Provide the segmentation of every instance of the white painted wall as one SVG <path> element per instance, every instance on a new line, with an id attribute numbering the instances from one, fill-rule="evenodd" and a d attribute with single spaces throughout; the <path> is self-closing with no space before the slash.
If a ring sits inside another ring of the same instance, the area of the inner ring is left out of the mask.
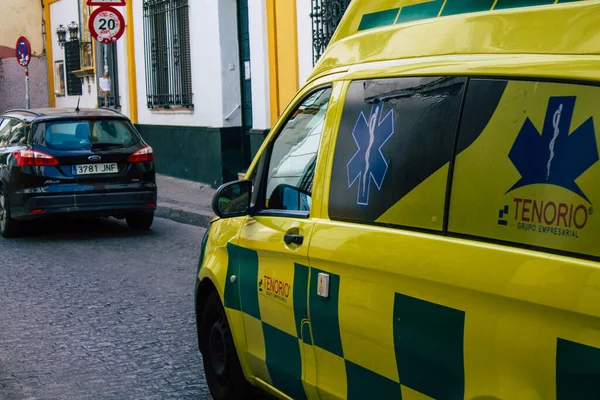
<path id="1" fill-rule="evenodd" d="M 266 5 L 266 0 L 249 0 L 250 51 L 251 55 L 252 102 L 253 104 L 253 129 L 269 129 L 271 125 L 270 120 L 270 94 L 268 40 L 268 35 Z"/>
<path id="2" fill-rule="evenodd" d="M 41 56 L 43 52 L 42 17 L 42 1 L 12 0 L 0 0 L 0 5 L 2 12 L 0 12 L 0 46 L 5 46 L 13 50 L 19 36 L 26 36 L 31 43 L 33 56 Z"/>
<path id="3" fill-rule="evenodd" d="M 190 39 L 193 101 L 194 110 L 149 110 L 146 105 L 146 90 L 143 10 L 141 1 L 134 1 L 136 76 L 138 103 L 139 124 L 213 127 L 236 126 L 241 124 L 239 109 L 228 122 L 223 119 L 240 103 L 239 64 L 235 0 L 189 0 Z M 120 81 L 122 89 L 126 84 L 128 75 L 124 74 Z M 126 57 L 119 53 L 119 63 L 126 65 Z M 234 70 L 228 69 L 231 64 Z M 121 99 L 125 101 L 123 94 Z"/>
<path id="4" fill-rule="evenodd" d="M 50 5 L 50 11 L 51 25 L 53 32 L 51 32 L 53 57 L 52 63 L 54 69 L 54 61 L 65 60 L 65 55 L 64 50 L 58 44 L 58 39 L 56 33 L 56 28 L 61 24 L 66 27 L 72 21 L 79 23 L 78 4 L 77 0 L 60 0 Z M 93 108 L 97 107 L 97 89 L 94 77 L 91 77 L 89 86 L 85 77 L 83 80 L 83 92 L 80 102 L 80 108 Z M 78 102 L 79 96 L 56 97 L 56 108 L 64 107 L 71 108 L 75 108 Z M 65 95 L 66 93 L 66 75 L 65 77 Z M 71 72 L 65 70 L 65 74 Z"/>
<path id="5" fill-rule="evenodd" d="M 119 91 L 121 108 L 121 112 L 128 116 L 130 115 L 130 105 L 129 86 L 128 69 L 127 46 L 127 39 L 125 33 L 122 38 L 117 43 L 117 60 Z M 125 14 L 122 15 L 126 18 Z M 126 24 L 128 23 L 126 19 Z"/>
<path id="6" fill-rule="evenodd" d="M 305 84 L 313 69 L 312 52 L 312 21 L 310 17 L 311 11 L 311 1 L 303 0 L 296 0 L 297 14 L 298 46 L 298 58 L 299 66 L 298 70 L 299 74 L 299 84 L 301 88 Z"/>

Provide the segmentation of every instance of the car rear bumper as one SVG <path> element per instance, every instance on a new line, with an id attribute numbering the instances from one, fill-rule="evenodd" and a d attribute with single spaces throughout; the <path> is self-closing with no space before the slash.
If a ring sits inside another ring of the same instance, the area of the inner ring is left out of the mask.
<path id="1" fill-rule="evenodd" d="M 11 216 L 16 219 L 33 219 L 43 216 L 71 214 L 98 216 L 116 216 L 123 215 L 129 212 L 151 212 L 156 208 L 157 196 L 156 191 L 131 191 L 129 192 L 78 194 L 70 194 L 31 196 L 21 205 L 11 205 Z"/>

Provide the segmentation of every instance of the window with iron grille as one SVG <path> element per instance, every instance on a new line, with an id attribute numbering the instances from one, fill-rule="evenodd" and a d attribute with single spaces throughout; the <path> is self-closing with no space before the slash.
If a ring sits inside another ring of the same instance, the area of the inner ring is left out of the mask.
<path id="1" fill-rule="evenodd" d="M 311 0 L 312 11 L 311 12 L 313 40 L 313 63 L 316 64 L 328 45 L 348 6 L 352 0 Z"/>
<path id="2" fill-rule="evenodd" d="M 97 44 L 96 48 L 97 70 L 96 68 L 98 83 L 98 105 L 104 107 L 121 109 L 119 90 L 117 56 L 117 46 L 115 42 L 110 44 Z"/>
<path id="3" fill-rule="evenodd" d="M 65 42 L 64 46 L 65 54 L 65 65 L 67 85 L 67 95 L 83 95 L 81 79 L 71 72 L 80 70 L 81 66 L 81 57 L 79 41 L 77 40 L 73 40 L 71 41 Z"/>
<path id="4" fill-rule="evenodd" d="M 147 108 L 168 108 L 179 107 L 192 108 L 192 90 L 189 29 L 189 11 L 188 0 L 143 0 L 144 18 L 144 35 L 147 96 Z"/>

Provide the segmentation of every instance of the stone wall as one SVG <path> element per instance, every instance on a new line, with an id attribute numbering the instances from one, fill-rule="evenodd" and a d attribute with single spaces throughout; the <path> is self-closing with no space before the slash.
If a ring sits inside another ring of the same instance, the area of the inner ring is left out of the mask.
<path id="1" fill-rule="evenodd" d="M 25 81 L 24 68 L 19 65 L 14 57 L 8 58 L 0 59 L 0 113 L 10 109 L 26 107 L 25 92 Z M 29 65 L 30 85 L 31 108 L 35 108 L 48 107 L 47 66 L 46 57 L 33 57 Z"/>

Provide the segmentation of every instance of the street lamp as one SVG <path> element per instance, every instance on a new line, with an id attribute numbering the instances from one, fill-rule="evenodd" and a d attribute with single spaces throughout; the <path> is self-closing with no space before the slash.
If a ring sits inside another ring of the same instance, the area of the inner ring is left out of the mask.
<path id="1" fill-rule="evenodd" d="M 70 41 L 73 41 L 78 39 L 79 28 L 77 23 L 74 21 L 72 21 L 67 27 L 69 34 Z"/>
<path id="2" fill-rule="evenodd" d="M 66 33 L 67 31 L 65 27 L 61 24 L 60 24 L 56 30 L 56 33 L 58 37 L 58 43 L 61 48 L 63 48 L 65 43 L 66 43 Z"/>
<path id="3" fill-rule="evenodd" d="M 58 44 L 63 49 L 66 43 L 71 43 L 76 42 L 81 51 L 88 52 L 86 53 L 91 54 L 91 48 L 92 50 L 91 42 L 79 42 L 79 25 L 74 21 L 70 21 L 72 22 L 65 27 L 61 24 L 56 30 L 56 33 L 58 37 Z M 67 42 L 67 30 L 69 35 L 69 39 Z"/>

